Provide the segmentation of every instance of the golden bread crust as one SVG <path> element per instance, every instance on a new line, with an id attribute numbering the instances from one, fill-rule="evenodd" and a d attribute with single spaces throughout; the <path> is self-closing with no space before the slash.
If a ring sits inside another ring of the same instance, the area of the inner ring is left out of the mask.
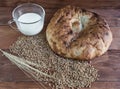
<path id="1" fill-rule="evenodd" d="M 112 34 L 110 29 L 108 25 L 105 20 L 95 13 L 82 9 L 81 9 L 78 7 L 71 6 L 67 6 L 61 9 L 60 9 L 56 12 L 48 25 L 46 32 L 46 37 L 49 44 L 52 50 L 59 55 L 65 57 L 75 59 L 84 60 L 88 60 L 92 59 L 97 56 L 99 56 L 106 52 L 110 45 L 112 41 Z"/>

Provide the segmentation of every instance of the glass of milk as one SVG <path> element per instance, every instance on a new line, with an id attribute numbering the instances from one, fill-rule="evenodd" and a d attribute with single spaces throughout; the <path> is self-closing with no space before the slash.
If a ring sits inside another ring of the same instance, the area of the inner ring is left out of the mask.
<path id="1" fill-rule="evenodd" d="M 43 7 L 37 4 L 31 3 L 26 3 L 22 4 L 18 6 L 13 10 L 12 15 L 13 19 L 9 21 L 8 22 L 9 25 L 14 29 L 16 28 L 11 24 L 15 22 L 17 26 L 17 29 L 22 33 L 25 35 L 31 36 L 34 35 L 38 34 L 43 28 L 45 15 L 45 11 L 44 11 Z"/>

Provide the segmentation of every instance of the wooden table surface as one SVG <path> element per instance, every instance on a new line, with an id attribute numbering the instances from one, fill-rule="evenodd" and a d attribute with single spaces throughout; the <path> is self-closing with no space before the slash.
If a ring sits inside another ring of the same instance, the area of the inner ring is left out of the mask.
<path id="1" fill-rule="evenodd" d="M 46 0 L 0 0 L 0 47 L 1 49 L 5 49 L 7 50 L 12 43 L 16 40 L 19 35 L 22 35 L 18 32 L 13 30 L 8 26 L 7 21 L 11 19 L 11 12 L 15 6 L 16 6 L 21 3 L 28 2 L 33 2 L 37 3 L 41 5 L 45 8 L 46 14 L 46 16 L 44 30 L 45 31 L 47 25 L 50 20 L 50 19 L 57 9 L 58 9 L 66 5 L 74 5 L 94 11 L 99 14 L 103 16 L 108 22 L 112 31 L 113 35 L 113 41 L 109 49 L 103 56 L 96 58 L 93 60 L 92 61 L 92 65 L 96 67 L 99 71 L 100 79 L 93 83 L 91 88 L 84 88 L 87 89 L 120 89 L 120 0 L 48 0 L 50 1 Z M 13 64 L 6 58 L 0 53 L 0 89 L 44 89 L 41 85 L 39 86 L 35 83 L 22 72 L 17 66 Z M 44 85 L 50 89 L 51 89 L 48 85 Z"/>

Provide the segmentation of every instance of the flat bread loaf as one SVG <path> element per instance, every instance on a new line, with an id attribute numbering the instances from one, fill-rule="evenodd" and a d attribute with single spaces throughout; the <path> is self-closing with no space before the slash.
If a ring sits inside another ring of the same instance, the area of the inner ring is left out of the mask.
<path id="1" fill-rule="evenodd" d="M 72 6 L 67 6 L 61 9 L 60 9 L 56 12 L 48 25 L 46 32 L 46 37 L 49 44 L 52 50 L 59 55 L 64 57 L 69 58 L 81 60 L 89 60 L 101 55 L 105 53 L 108 49 L 112 41 L 112 34 L 110 29 L 108 25 L 104 19 L 102 17 L 95 13 L 78 7 Z"/>

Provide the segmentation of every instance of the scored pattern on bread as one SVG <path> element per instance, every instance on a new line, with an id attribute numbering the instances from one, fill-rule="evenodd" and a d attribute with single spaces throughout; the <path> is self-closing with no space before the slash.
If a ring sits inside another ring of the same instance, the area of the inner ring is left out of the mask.
<path id="1" fill-rule="evenodd" d="M 52 50 L 59 55 L 64 57 L 69 58 L 81 60 L 89 60 L 101 55 L 105 53 L 108 49 L 112 41 L 112 34 L 108 24 L 107 23 L 102 17 L 95 13 L 78 7 L 72 6 L 69 5 L 61 9 L 60 9 L 55 13 L 50 22 L 48 25 L 46 32 L 46 37 L 49 44 Z"/>

